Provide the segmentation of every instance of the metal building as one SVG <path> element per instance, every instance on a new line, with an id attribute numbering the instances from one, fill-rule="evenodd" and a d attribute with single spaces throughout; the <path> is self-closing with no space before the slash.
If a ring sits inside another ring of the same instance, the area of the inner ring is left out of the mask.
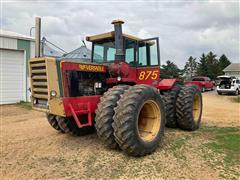
<path id="1" fill-rule="evenodd" d="M 1 30 L 0 28 L 0 104 L 7 104 L 16 103 L 20 101 L 30 101 L 30 92 L 28 91 L 29 87 L 28 66 L 28 60 L 35 56 L 35 38 L 9 31 Z M 42 41 L 43 56 L 60 57 L 64 54 L 60 52 L 51 47 L 46 43 Z"/>
<path id="2" fill-rule="evenodd" d="M 72 59 L 82 61 L 90 61 L 91 59 L 91 50 L 89 49 L 84 45 L 82 45 L 82 46 L 68 53 L 63 55 L 62 58 L 65 59 Z"/>
<path id="3" fill-rule="evenodd" d="M 223 71 L 224 71 L 225 75 L 232 76 L 236 77 L 236 78 L 240 79 L 240 63 L 231 63 L 230 65 L 226 67 Z"/>
<path id="4" fill-rule="evenodd" d="M 34 38 L 13 32 L 8 31 L 0 30 L 0 77 L 1 75 L 0 82 L 0 104 L 6 104 L 15 103 L 21 101 L 27 101 L 29 96 L 27 91 L 28 87 L 28 79 L 27 75 L 28 73 L 27 60 L 34 56 Z"/>

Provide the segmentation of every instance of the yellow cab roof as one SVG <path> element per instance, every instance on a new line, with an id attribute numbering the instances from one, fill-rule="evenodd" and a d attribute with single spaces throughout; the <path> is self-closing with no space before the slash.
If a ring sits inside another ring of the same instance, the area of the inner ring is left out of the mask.
<path id="1" fill-rule="evenodd" d="M 103 39 L 114 38 L 115 33 L 116 32 L 112 31 L 110 32 L 109 32 L 101 34 L 91 36 L 87 36 L 86 39 L 88 41 L 93 42 L 103 40 Z M 137 41 L 141 40 L 141 39 L 135 36 L 130 35 L 125 33 L 123 33 L 123 37 L 125 37 L 129 39 Z"/>

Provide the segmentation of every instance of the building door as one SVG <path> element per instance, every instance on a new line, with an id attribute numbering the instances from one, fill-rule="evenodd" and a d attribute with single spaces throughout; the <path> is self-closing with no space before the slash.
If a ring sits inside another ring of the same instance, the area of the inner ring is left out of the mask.
<path id="1" fill-rule="evenodd" d="M 18 102 L 22 100 L 26 100 L 26 71 L 24 57 L 24 51 L 0 49 L 0 104 L 9 104 Z"/>

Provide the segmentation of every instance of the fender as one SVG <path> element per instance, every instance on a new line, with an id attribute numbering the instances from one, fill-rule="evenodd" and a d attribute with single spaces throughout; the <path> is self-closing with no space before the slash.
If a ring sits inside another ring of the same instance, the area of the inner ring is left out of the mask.
<path id="1" fill-rule="evenodd" d="M 176 79 L 164 79 L 160 81 L 157 87 L 157 89 L 162 90 L 168 90 L 172 89 L 176 82 L 182 82 L 180 80 Z"/>

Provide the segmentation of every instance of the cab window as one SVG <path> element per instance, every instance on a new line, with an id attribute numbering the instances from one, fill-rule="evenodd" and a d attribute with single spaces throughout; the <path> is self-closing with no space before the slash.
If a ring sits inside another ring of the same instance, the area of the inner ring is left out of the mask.
<path id="1" fill-rule="evenodd" d="M 156 38 L 152 38 L 154 39 L 150 39 L 139 41 L 138 46 L 138 66 L 155 66 L 159 65 L 159 60 L 158 43 L 158 39 Z"/>
<path id="2" fill-rule="evenodd" d="M 125 60 L 130 66 L 134 66 L 135 64 L 135 50 L 136 42 L 128 39 L 125 39 Z"/>
<path id="3" fill-rule="evenodd" d="M 113 41 L 109 40 L 110 41 L 99 42 L 95 42 L 93 45 L 93 62 L 102 63 L 106 62 L 110 62 L 114 61 L 116 49 L 115 50 L 115 45 Z"/>
<path id="4" fill-rule="evenodd" d="M 150 65 L 153 66 L 158 65 L 158 54 L 157 43 L 155 42 L 154 44 L 150 46 Z"/>
<path id="5" fill-rule="evenodd" d="M 103 60 L 104 47 L 101 45 L 96 44 L 94 47 L 94 51 L 93 58 L 95 62 L 102 62 Z"/>
<path id="6" fill-rule="evenodd" d="M 139 47 L 139 56 L 138 65 L 141 66 L 146 66 L 147 64 L 147 51 L 146 46 L 141 46 L 143 47 Z"/>

